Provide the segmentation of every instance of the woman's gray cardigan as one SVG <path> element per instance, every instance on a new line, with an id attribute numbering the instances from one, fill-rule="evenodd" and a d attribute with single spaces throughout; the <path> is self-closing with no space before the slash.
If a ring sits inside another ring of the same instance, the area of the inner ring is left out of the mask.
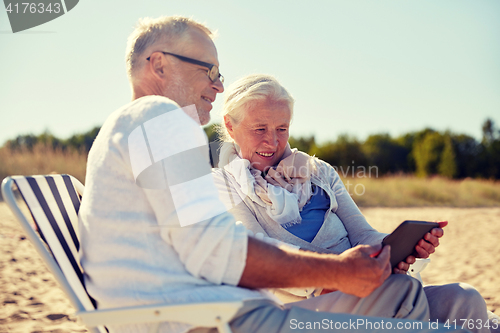
<path id="1" fill-rule="evenodd" d="M 322 188 L 328 195 L 330 199 L 330 209 L 326 212 L 323 224 L 312 242 L 310 243 L 292 234 L 268 216 L 265 208 L 255 203 L 246 195 L 242 191 L 240 186 L 235 178 L 225 170 L 221 169 L 214 170 L 213 175 L 220 194 L 221 199 L 226 205 L 237 221 L 241 221 L 245 226 L 256 234 L 261 233 L 269 237 L 298 246 L 303 249 L 319 252 L 330 252 L 339 254 L 350 248 L 360 244 L 368 244 L 373 245 L 381 243 L 386 234 L 380 233 L 370 226 L 351 197 L 334 168 L 324 161 L 314 158 L 313 163 L 312 184 Z"/>

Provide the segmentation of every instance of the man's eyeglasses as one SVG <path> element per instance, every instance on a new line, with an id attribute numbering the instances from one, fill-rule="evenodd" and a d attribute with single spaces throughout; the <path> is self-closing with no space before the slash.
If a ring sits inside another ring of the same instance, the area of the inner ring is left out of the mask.
<path id="1" fill-rule="evenodd" d="M 204 62 L 194 59 L 179 55 L 167 52 L 159 51 L 157 52 L 161 52 L 166 55 L 170 55 L 175 57 L 182 61 L 194 64 L 201 66 L 206 67 L 208 70 L 207 74 L 211 81 L 215 83 L 219 78 L 222 84 L 223 82 L 224 84 L 224 77 L 220 74 L 219 69 L 215 64 L 212 64 Z M 146 60 L 150 61 L 150 56 Z"/>

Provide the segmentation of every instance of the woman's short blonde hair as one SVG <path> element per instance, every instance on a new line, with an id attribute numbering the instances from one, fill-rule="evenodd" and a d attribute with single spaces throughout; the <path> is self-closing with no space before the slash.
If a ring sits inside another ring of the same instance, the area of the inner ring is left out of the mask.
<path id="1" fill-rule="evenodd" d="M 226 142 L 232 142 L 233 140 L 230 136 L 226 128 L 224 121 L 224 116 L 229 116 L 231 122 L 235 125 L 241 122 L 252 105 L 254 101 L 259 101 L 266 100 L 270 102 L 283 102 L 288 104 L 291 114 L 292 119 L 293 113 L 294 100 L 290 93 L 281 85 L 277 79 L 270 75 L 260 74 L 252 74 L 238 80 L 227 88 L 222 113 L 223 118 L 221 124 L 218 128 L 220 140 Z"/>

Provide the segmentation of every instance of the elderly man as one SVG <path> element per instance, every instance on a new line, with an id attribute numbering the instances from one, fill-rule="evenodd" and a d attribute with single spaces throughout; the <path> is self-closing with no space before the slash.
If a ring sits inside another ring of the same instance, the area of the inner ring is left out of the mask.
<path id="1" fill-rule="evenodd" d="M 217 52 L 209 29 L 190 19 L 179 17 L 164 17 L 153 20 L 141 20 L 129 39 L 126 58 L 133 95 L 132 101 L 109 116 L 100 131 L 89 154 L 85 191 L 80 212 L 81 253 L 87 289 L 100 309 L 144 304 L 198 301 L 243 300 L 244 306 L 230 323 L 235 332 L 291 332 L 315 322 L 343 324 L 365 318 L 358 315 L 315 312 L 297 307 L 286 309 L 266 293 L 255 288 L 319 286 L 361 296 L 375 294 L 390 274 L 389 249 L 385 247 L 377 258 L 370 257 L 378 248 L 361 245 L 338 255 L 288 251 L 247 236 L 245 228 L 224 211 L 211 177 L 206 150 L 206 137 L 199 126 L 209 121 L 209 114 L 217 94 L 223 92 L 223 78 L 220 74 Z M 422 320 L 428 318 L 427 302 L 421 290 L 401 282 L 402 292 L 394 302 L 401 302 L 387 310 L 396 316 L 402 304 L 407 307 L 401 317 Z M 400 319 L 371 318 L 372 326 L 362 328 L 368 332 L 386 329 L 389 322 L 393 328 L 403 323 Z M 182 323 L 169 322 L 161 324 L 161 332 L 205 331 Z M 114 332 L 146 331 L 148 325 L 130 325 L 110 328 Z M 417 331 L 430 331 L 428 323 L 423 323 Z"/>

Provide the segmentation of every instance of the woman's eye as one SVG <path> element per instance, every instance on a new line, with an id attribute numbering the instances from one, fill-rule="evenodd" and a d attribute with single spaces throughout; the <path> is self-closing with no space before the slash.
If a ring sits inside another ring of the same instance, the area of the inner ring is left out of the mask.
<path id="1" fill-rule="evenodd" d="M 266 130 L 262 128 L 261 128 L 256 129 L 257 132 L 262 132 Z"/>

